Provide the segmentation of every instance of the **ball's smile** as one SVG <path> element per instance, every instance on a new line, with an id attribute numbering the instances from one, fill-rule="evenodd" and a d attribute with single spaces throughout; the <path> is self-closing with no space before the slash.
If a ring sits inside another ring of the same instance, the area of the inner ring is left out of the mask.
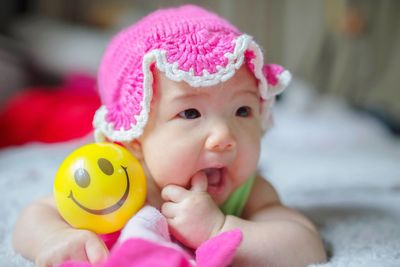
<path id="1" fill-rule="evenodd" d="M 97 215 L 105 215 L 113 212 L 117 210 L 123 205 L 127 198 L 129 194 L 130 184 L 129 180 L 129 176 L 127 172 L 127 168 L 123 166 L 121 166 L 123 169 L 126 175 L 127 185 L 125 191 L 123 195 L 116 203 L 109 207 L 102 209 L 91 209 L 82 205 L 78 200 L 77 201 L 73 195 L 72 189 L 69 194 L 68 198 L 71 198 L 74 203 L 82 209 L 89 213 Z"/>

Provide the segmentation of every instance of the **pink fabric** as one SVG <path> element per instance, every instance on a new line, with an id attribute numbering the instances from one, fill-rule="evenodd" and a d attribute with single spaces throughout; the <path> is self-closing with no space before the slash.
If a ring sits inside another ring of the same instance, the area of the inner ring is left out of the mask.
<path id="1" fill-rule="evenodd" d="M 275 86 L 279 84 L 279 76 L 284 70 L 285 69 L 281 66 L 276 64 L 268 64 L 263 66 L 263 72 L 267 80 L 269 85 Z"/>
<path id="2" fill-rule="evenodd" d="M 111 250 L 117 242 L 119 237 L 120 237 L 121 231 L 117 231 L 117 232 L 105 234 L 100 234 L 99 236 L 103 241 L 108 249 Z"/>
<path id="3" fill-rule="evenodd" d="M 167 222 L 165 218 L 156 208 L 146 205 L 128 221 L 124 228 L 119 232 L 101 236 L 106 243 L 107 247 L 111 248 L 107 242 L 115 242 L 115 238 L 120 238 L 111 251 L 110 257 L 104 262 L 97 267 L 119 266 L 136 267 L 154 266 L 177 267 L 184 267 L 188 266 L 197 267 L 221 267 L 228 266 L 232 261 L 236 251 L 242 240 L 242 232 L 238 229 L 232 230 L 221 234 L 204 242 L 195 252 L 195 257 L 193 257 L 193 253 L 175 243 L 171 240 Z M 88 263 L 84 263 L 69 261 L 60 265 L 60 267 L 87 267 L 92 265 Z"/>
<path id="4" fill-rule="evenodd" d="M 174 267 L 191 267 L 189 261 L 185 258 L 183 254 L 176 250 L 168 247 L 161 246 L 155 243 L 141 239 L 129 239 L 111 253 L 108 259 L 104 262 L 96 266 L 99 267 L 113 267 L 117 266 L 130 267 L 153 267 L 157 266 Z M 59 267 L 89 267 L 94 265 L 87 263 L 69 261 L 60 265 Z"/>
<path id="5" fill-rule="evenodd" d="M 95 266 L 102 267 L 118 266 L 137 267 L 149 266 L 166 267 L 184 267 L 188 266 L 207 267 L 219 267 L 228 266 L 232 261 L 236 251 L 242 240 L 242 232 L 238 229 L 223 233 L 206 241 L 196 250 L 194 255 L 186 249 L 171 241 L 167 222 L 165 218 L 156 208 L 146 205 L 129 220 L 122 231 L 106 235 L 101 236 L 111 251 L 109 258 L 104 262 Z M 85 267 L 94 266 L 88 263 L 69 261 L 60 265 L 60 267 Z M 119 240 L 112 249 L 108 242 L 114 243 L 119 236 Z"/>
<path id="6" fill-rule="evenodd" d="M 156 208 L 146 205 L 128 221 L 121 233 L 119 243 L 134 238 L 138 238 L 150 241 L 159 245 L 162 246 L 173 248 L 178 251 L 187 259 L 193 261 L 191 253 L 171 240 L 166 218 Z M 234 254 L 242 239 L 242 234 L 240 230 L 235 230 L 226 232 L 211 239 L 206 242 L 196 250 L 196 262 L 193 266 L 205 266 L 209 267 L 216 266 L 224 266 L 230 263 Z"/>
<path id="7" fill-rule="evenodd" d="M 187 254 L 186 250 L 177 244 L 172 241 L 168 226 L 168 223 L 164 215 L 156 208 L 149 205 L 145 205 L 128 221 L 122 230 L 118 242 L 121 243 L 128 239 L 135 238 L 139 238 L 154 242 L 160 245 L 174 248 Z"/>
<path id="8" fill-rule="evenodd" d="M 232 262 L 237 249 L 242 241 L 242 233 L 239 229 L 235 229 L 230 231 L 225 232 L 211 239 L 206 242 L 196 250 L 196 260 L 197 266 L 202 267 L 219 267 L 228 266 Z"/>
<path id="9" fill-rule="evenodd" d="M 170 267 L 227 267 L 232 261 L 236 251 L 242 239 L 242 235 L 240 230 L 236 229 L 221 234 L 207 241 L 197 249 L 195 262 L 186 256 L 188 255 L 173 248 L 160 245 L 150 241 L 139 238 L 133 238 L 129 239 L 112 251 L 108 259 L 104 262 L 95 266 L 102 267 L 122 266 L 127 267 L 153 267 L 157 266 Z M 58 266 L 61 267 L 91 267 L 95 265 L 88 263 L 68 261 Z"/>

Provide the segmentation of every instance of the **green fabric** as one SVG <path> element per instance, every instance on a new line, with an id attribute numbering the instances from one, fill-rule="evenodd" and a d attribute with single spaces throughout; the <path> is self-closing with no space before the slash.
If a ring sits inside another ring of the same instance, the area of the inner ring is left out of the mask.
<path id="1" fill-rule="evenodd" d="M 232 215 L 240 217 L 242 213 L 251 191 L 256 175 L 253 175 L 242 185 L 233 192 L 228 198 L 220 207 L 221 211 L 226 215 Z"/>

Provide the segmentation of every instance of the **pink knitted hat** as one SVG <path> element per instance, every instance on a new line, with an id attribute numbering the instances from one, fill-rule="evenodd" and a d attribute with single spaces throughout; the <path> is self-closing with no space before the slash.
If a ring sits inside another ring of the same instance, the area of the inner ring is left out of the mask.
<path id="1" fill-rule="evenodd" d="M 152 13 L 116 35 L 111 42 L 106 50 L 99 69 L 98 78 L 99 93 L 103 104 L 96 112 L 93 123 L 95 130 L 95 135 L 97 142 L 106 138 L 112 141 L 128 142 L 140 136 L 148 120 L 153 90 L 152 88 L 153 76 L 151 69 L 153 65 L 170 79 L 174 81 L 184 81 L 193 87 L 206 87 L 225 81 L 232 77 L 245 61 L 258 80 L 258 85 L 263 102 L 264 128 L 267 128 L 270 121 L 270 108 L 273 104 L 275 95 L 281 92 L 288 84 L 291 78 L 290 73 L 277 65 L 264 65 L 261 49 L 249 35 L 243 34 L 227 21 L 208 11 L 194 5 L 186 5 L 178 8 L 163 9 Z"/>

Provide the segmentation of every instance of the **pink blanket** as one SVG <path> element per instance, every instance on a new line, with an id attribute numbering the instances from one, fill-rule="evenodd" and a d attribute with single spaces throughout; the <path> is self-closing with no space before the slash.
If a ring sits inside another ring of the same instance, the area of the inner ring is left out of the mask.
<path id="1" fill-rule="evenodd" d="M 210 239 L 204 243 L 193 253 L 183 248 L 171 240 L 166 220 L 158 210 L 150 206 L 145 206 L 128 222 L 122 231 L 117 243 L 111 251 L 109 258 L 104 262 L 95 266 L 104 267 L 118 266 L 135 267 L 159 266 L 172 267 L 221 267 L 228 266 L 232 261 L 236 251 L 242 240 L 242 235 L 241 231 L 237 229 L 226 232 Z M 69 261 L 62 264 L 60 267 L 89 267 L 93 265 L 87 263 L 73 262 Z"/>

